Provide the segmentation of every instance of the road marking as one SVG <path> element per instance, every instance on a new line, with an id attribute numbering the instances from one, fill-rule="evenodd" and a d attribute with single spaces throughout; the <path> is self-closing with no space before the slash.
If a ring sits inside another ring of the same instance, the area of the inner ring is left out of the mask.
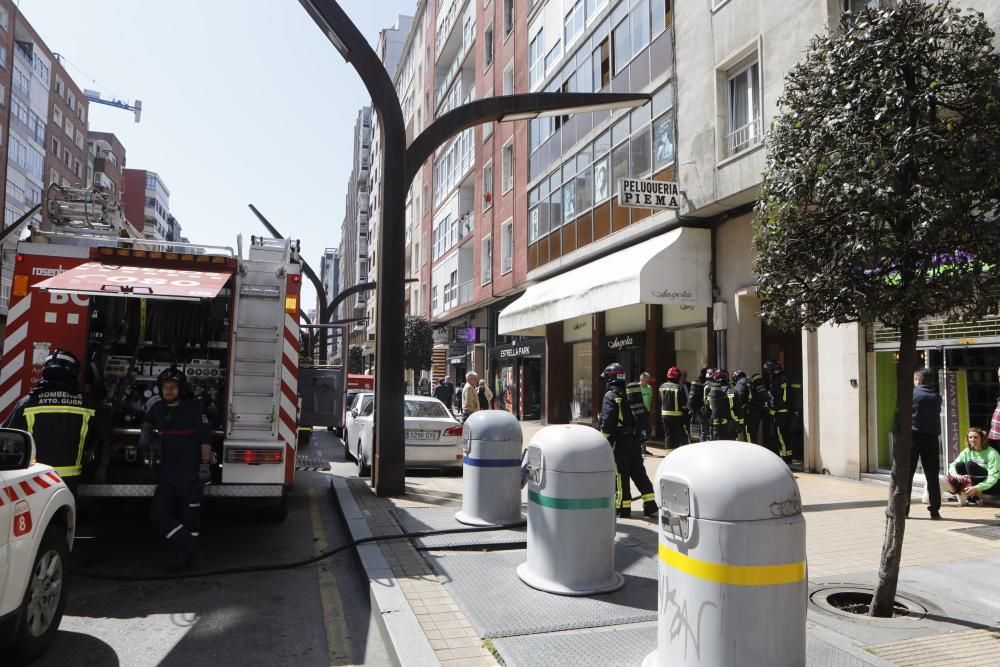
<path id="1" fill-rule="evenodd" d="M 327 640 L 330 664 L 342 665 L 353 664 L 353 656 L 348 637 L 336 575 L 329 559 L 324 559 L 317 564 L 320 594 Z M 319 497 L 316 489 L 309 489 L 309 508 L 316 555 L 327 550 L 328 546 L 319 503 Z"/>

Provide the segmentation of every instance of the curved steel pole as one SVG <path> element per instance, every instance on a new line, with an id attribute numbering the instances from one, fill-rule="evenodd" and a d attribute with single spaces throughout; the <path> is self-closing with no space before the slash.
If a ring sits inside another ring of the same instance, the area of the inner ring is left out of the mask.
<path id="1" fill-rule="evenodd" d="M 373 107 L 378 114 L 382 133 L 382 217 L 378 231 L 376 312 L 375 445 L 373 485 L 378 496 L 401 495 L 405 492 L 403 422 L 404 371 L 403 367 L 405 218 L 406 136 L 402 110 L 392 81 L 381 61 L 368 42 L 335 0 L 299 0 L 326 36 L 358 73 L 371 97 Z"/>

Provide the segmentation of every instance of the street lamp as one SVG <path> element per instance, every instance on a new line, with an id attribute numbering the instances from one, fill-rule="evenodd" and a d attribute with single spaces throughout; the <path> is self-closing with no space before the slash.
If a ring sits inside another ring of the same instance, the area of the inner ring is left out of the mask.
<path id="1" fill-rule="evenodd" d="M 428 127 L 407 147 L 403 115 L 393 82 L 374 50 L 335 0 L 299 0 L 302 5 L 345 60 L 355 68 L 371 97 L 382 132 L 382 220 L 378 228 L 376 311 L 375 448 L 372 482 L 378 496 L 401 495 L 404 491 L 403 376 L 405 194 L 422 165 L 442 143 L 463 130 L 485 122 L 531 118 L 544 114 L 561 115 L 579 111 L 640 106 L 652 99 L 648 94 L 536 93 L 495 97 L 470 102 L 443 115 Z"/>

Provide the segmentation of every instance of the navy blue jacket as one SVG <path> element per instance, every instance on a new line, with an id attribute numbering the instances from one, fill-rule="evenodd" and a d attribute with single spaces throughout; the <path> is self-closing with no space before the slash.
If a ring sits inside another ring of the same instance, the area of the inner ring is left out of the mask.
<path id="1" fill-rule="evenodd" d="M 912 432 L 931 435 L 940 435 L 940 416 L 942 404 L 942 398 L 933 387 L 926 385 L 916 385 L 913 391 L 912 426 Z"/>

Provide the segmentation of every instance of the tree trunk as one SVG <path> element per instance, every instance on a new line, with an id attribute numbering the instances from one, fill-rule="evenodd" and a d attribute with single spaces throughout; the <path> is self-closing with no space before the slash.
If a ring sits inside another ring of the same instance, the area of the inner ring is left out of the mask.
<path id="1" fill-rule="evenodd" d="M 896 592 L 904 537 L 906 514 L 911 492 L 911 479 L 909 474 L 912 436 L 913 373 L 916 369 L 917 356 L 916 347 L 918 319 L 904 321 L 900 329 L 900 341 L 899 356 L 896 372 L 896 422 L 892 454 L 891 482 L 886 512 L 886 522 L 884 540 L 879 571 L 879 579 L 869 611 L 870 616 L 891 618 Z"/>

